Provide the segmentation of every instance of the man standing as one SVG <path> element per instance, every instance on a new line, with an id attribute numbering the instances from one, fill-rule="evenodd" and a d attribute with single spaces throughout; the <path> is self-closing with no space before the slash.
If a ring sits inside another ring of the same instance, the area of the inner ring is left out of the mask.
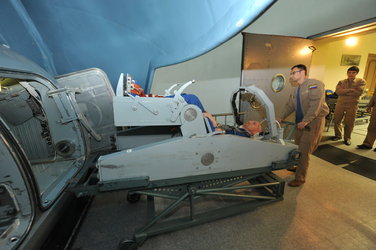
<path id="1" fill-rule="evenodd" d="M 351 66 L 347 71 L 347 78 L 339 82 L 336 87 L 336 92 L 339 97 L 338 98 L 334 112 L 334 119 L 333 117 L 334 124 L 335 136 L 331 139 L 336 142 L 342 138 L 342 128 L 341 123 L 344 118 L 344 143 L 347 145 L 351 145 L 351 135 L 354 125 L 357 109 L 358 111 L 358 104 L 359 98 L 362 94 L 364 89 L 365 83 L 364 79 L 359 78 L 355 78 L 359 71 L 359 68 L 356 66 Z"/>
<path id="2" fill-rule="evenodd" d="M 311 154 L 316 150 L 321 139 L 325 124 L 325 116 L 329 113 L 329 109 L 325 101 L 324 84 L 316 79 L 307 79 L 307 70 L 306 66 L 302 64 L 298 64 L 291 68 L 290 77 L 291 80 L 297 82 L 299 86 L 293 90 L 286 105 L 281 117 L 276 120 L 281 121 L 293 112 L 295 111 L 296 117 L 297 130 L 295 133 L 295 142 L 301 152 L 301 159 L 295 171 L 295 179 L 289 182 L 288 185 L 292 187 L 296 187 L 305 183 L 306 176 L 309 165 L 310 154 Z"/>
<path id="3" fill-rule="evenodd" d="M 368 128 L 367 135 L 362 144 L 357 146 L 358 149 L 371 149 L 373 146 L 374 142 L 376 138 L 376 88 L 372 97 L 367 105 L 367 112 L 369 112 L 371 113 L 370 122 Z M 376 148 L 374 150 L 376 153 Z"/>

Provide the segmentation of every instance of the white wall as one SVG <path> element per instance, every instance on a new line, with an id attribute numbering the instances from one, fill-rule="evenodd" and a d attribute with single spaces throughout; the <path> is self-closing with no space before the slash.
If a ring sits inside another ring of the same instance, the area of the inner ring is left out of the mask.
<path id="1" fill-rule="evenodd" d="M 207 111 L 211 113 L 224 113 L 231 112 L 230 100 L 231 92 L 240 86 L 242 43 L 242 36 L 239 35 L 217 48 L 198 58 L 179 64 L 158 69 L 155 74 L 153 83 L 151 93 L 156 94 L 163 94 L 165 89 L 177 82 L 182 83 L 195 79 L 196 83 L 192 85 L 185 90 L 186 93 L 194 93 L 199 97 Z"/>
<path id="2" fill-rule="evenodd" d="M 208 111 L 212 113 L 222 113 L 230 111 L 229 101 L 229 92 L 238 87 L 240 83 L 242 43 L 242 36 L 239 34 L 232 39 L 208 53 L 204 55 L 186 62 L 162 68 L 156 70 L 151 92 L 157 94 L 161 94 L 166 87 L 177 82 L 185 82 L 192 79 L 197 80 L 197 85 L 193 87 L 188 88 L 186 92 L 197 94 L 200 98 Z M 329 1 L 325 0 L 279 0 L 268 11 L 243 31 L 253 33 L 296 36 L 301 37 L 305 37 L 347 25 L 367 19 L 375 17 L 376 9 L 376 0 L 333 0 Z"/>

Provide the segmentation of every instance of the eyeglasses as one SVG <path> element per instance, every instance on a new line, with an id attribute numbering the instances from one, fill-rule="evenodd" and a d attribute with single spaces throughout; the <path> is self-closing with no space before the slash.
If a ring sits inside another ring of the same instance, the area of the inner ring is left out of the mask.
<path id="1" fill-rule="evenodd" d="M 294 74 L 302 71 L 303 70 L 299 70 L 297 71 L 293 71 L 289 74 L 291 75 L 295 75 Z"/>

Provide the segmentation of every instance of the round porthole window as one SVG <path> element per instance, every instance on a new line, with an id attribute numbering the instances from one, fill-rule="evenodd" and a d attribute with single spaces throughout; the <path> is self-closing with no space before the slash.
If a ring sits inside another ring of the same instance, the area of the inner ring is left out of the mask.
<path id="1" fill-rule="evenodd" d="M 285 85 L 286 79 L 283 74 L 277 74 L 273 77 L 271 85 L 272 89 L 274 92 L 278 92 L 282 91 Z"/>

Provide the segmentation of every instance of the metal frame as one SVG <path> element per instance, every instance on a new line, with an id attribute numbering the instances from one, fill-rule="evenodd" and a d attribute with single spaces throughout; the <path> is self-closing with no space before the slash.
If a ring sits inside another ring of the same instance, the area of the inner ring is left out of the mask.
<path id="1" fill-rule="evenodd" d="M 273 105 L 263 91 L 254 86 L 243 87 L 239 90 L 253 93 L 264 106 L 269 133 L 263 136 L 263 140 L 251 139 L 230 135 L 222 135 L 216 136 L 212 133 L 207 133 L 200 109 L 196 106 L 187 104 L 180 94 L 183 89 L 192 83 L 192 81 L 185 84 L 176 91 L 174 98 L 163 98 L 123 96 L 124 88 L 120 87 L 114 100 L 114 110 L 115 126 L 142 126 L 181 125 L 182 136 L 139 146 L 100 156 L 97 162 L 98 182 L 93 185 L 88 183 L 70 189 L 78 196 L 95 194 L 101 192 L 120 190 L 128 190 L 128 201 L 137 202 L 142 194 L 147 196 L 147 218 L 151 219 L 142 227 L 134 232 L 133 240 L 125 240 L 120 243 L 121 249 L 134 249 L 148 238 L 163 233 L 177 230 L 238 214 L 260 205 L 283 199 L 284 181 L 275 176 L 271 171 L 295 166 L 300 157 L 295 145 L 286 144 L 283 140 L 283 128 L 277 127 Z M 161 211 L 156 211 L 156 198 L 173 201 Z M 196 115 L 185 115 L 188 109 L 194 110 Z M 268 157 L 258 157 L 268 149 Z M 119 83 L 122 87 L 125 76 L 121 75 Z M 140 160 L 145 155 L 149 156 L 141 164 Z M 213 203 L 219 203 L 213 207 L 207 207 Z M 179 153 L 180 159 L 174 156 Z M 180 212 L 184 212 L 183 218 Z"/>
<path id="2" fill-rule="evenodd" d="M 142 227 L 135 231 L 132 241 L 128 239 L 123 241 L 119 245 L 120 249 L 135 249 L 142 244 L 150 237 L 164 233 L 178 230 L 246 212 L 253 208 L 264 204 L 283 199 L 284 187 L 285 182 L 271 172 L 256 175 L 254 174 L 209 180 L 159 188 L 129 191 L 131 195 L 147 195 L 147 218 L 151 219 Z M 210 197 L 221 197 L 227 200 L 224 206 L 214 209 L 209 209 L 205 211 L 198 211 L 197 207 L 198 199 Z M 155 208 L 155 198 L 159 198 L 172 200 L 171 204 L 157 214 Z M 171 214 L 180 211 L 179 208 L 188 208 L 190 213 L 184 217 L 180 217 L 169 219 L 165 219 L 167 215 L 172 218 Z M 241 200 L 234 204 L 234 199 Z"/>
<path id="3" fill-rule="evenodd" d="M 296 124 L 293 122 L 286 121 L 282 121 L 282 123 L 284 126 L 284 128 L 285 132 L 288 128 L 289 129 L 287 134 L 284 138 L 284 140 L 288 140 L 291 141 L 294 134 L 296 130 Z"/>

